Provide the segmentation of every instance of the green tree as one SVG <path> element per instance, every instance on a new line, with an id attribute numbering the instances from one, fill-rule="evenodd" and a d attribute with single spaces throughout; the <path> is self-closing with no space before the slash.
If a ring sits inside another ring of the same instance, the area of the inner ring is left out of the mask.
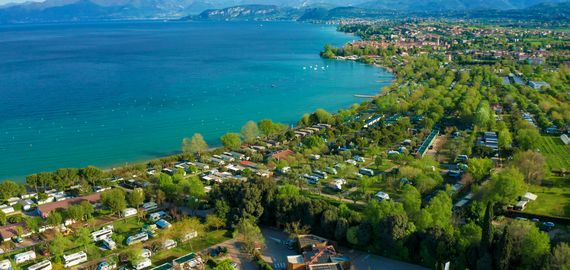
<path id="1" fill-rule="evenodd" d="M 500 270 L 508 270 L 510 267 L 510 261 L 512 249 L 512 240 L 507 227 L 505 227 L 502 235 L 497 245 L 497 252 L 495 252 L 495 269 Z"/>
<path id="2" fill-rule="evenodd" d="M 357 234 L 358 244 L 361 246 L 366 246 L 369 244 L 372 239 L 372 225 L 367 221 L 361 223 L 358 227 Z"/>
<path id="3" fill-rule="evenodd" d="M 529 230 L 521 245 L 519 245 L 522 261 L 522 265 L 526 267 L 539 268 L 542 264 L 543 260 L 548 254 L 550 250 L 550 240 L 549 235 L 545 233 L 538 230 L 537 226 L 532 226 Z"/>
<path id="4" fill-rule="evenodd" d="M 494 228 L 492 222 L 494 217 L 493 208 L 493 204 L 490 202 L 488 202 L 487 205 L 483 221 L 482 228 L 482 236 L 481 243 L 480 248 L 481 246 L 482 253 L 487 252 L 489 252 L 492 243 L 494 232 Z"/>
<path id="5" fill-rule="evenodd" d="M 8 199 L 21 194 L 25 192 L 25 187 L 12 181 L 5 181 L 1 183 L 0 184 L 0 200 L 4 201 Z"/>
<path id="6" fill-rule="evenodd" d="M 544 269 L 549 270 L 566 270 L 570 269 L 570 247 L 568 243 L 562 242 L 555 246 L 552 251 L 548 258 Z"/>
<path id="7" fill-rule="evenodd" d="M 336 224 L 334 237 L 335 236 L 336 241 L 344 242 L 345 241 L 348 228 L 349 224 L 347 220 L 344 218 L 339 218 Z"/>
<path id="8" fill-rule="evenodd" d="M 57 231 L 53 239 L 50 244 L 49 249 L 52 254 L 56 257 L 56 261 L 60 261 L 64 253 L 68 248 L 71 244 L 71 241 L 60 233 L 58 232 Z"/>
<path id="9" fill-rule="evenodd" d="M 243 244 L 244 251 L 252 255 L 255 253 L 256 247 L 263 245 L 265 241 L 260 229 L 252 220 L 243 218 L 236 224 L 235 230 L 238 238 Z"/>
<path id="10" fill-rule="evenodd" d="M 67 211 L 67 216 L 73 220 L 78 221 L 79 221 L 83 220 L 84 216 L 84 210 L 82 206 L 78 204 L 76 204 L 70 206 Z"/>
<path id="11" fill-rule="evenodd" d="M 201 134 L 199 133 L 195 133 L 190 139 L 186 138 L 184 138 L 182 144 L 182 148 L 184 153 L 196 153 L 200 154 L 208 150 L 208 145 Z"/>
<path id="12" fill-rule="evenodd" d="M 547 169 L 546 163 L 546 159 L 539 153 L 529 150 L 525 152 L 520 152 L 515 155 L 512 163 L 524 176 L 526 183 L 531 184 L 535 184 L 539 185 L 546 175 Z"/>
<path id="13" fill-rule="evenodd" d="M 3 226 L 7 224 L 7 219 L 6 214 L 2 211 L 0 211 L 0 225 Z"/>
<path id="14" fill-rule="evenodd" d="M 225 221 L 225 220 L 215 215 L 211 214 L 210 214 L 206 216 L 205 226 L 210 229 L 213 229 L 218 230 L 226 226 Z"/>
<path id="15" fill-rule="evenodd" d="M 244 141 L 249 143 L 254 141 L 260 134 L 260 131 L 257 125 L 254 121 L 248 121 L 241 129 L 241 134 L 244 139 Z"/>
<path id="16" fill-rule="evenodd" d="M 526 150 L 533 150 L 537 148 L 538 147 L 538 143 L 540 139 L 540 133 L 534 128 L 528 128 L 524 129 L 520 129 L 517 133 L 516 137 L 516 141 L 521 149 Z"/>
<path id="17" fill-rule="evenodd" d="M 242 142 L 241 139 L 240 134 L 236 133 L 227 133 L 223 135 L 222 135 L 220 139 L 222 143 L 226 148 L 233 149 L 233 150 L 237 149 L 241 146 Z"/>
<path id="18" fill-rule="evenodd" d="M 440 191 L 437 195 L 432 198 L 428 204 L 425 209 L 431 217 L 433 227 L 438 227 L 447 231 L 448 232 L 452 232 L 452 200 L 446 192 Z"/>
<path id="19" fill-rule="evenodd" d="M 483 158 L 471 158 L 468 162 L 469 167 L 468 171 L 472 174 L 476 181 L 481 181 L 491 173 L 491 169 L 493 169 L 494 165 L 492 160 L 491 159 Z"/>
<path id="20" fill-rule="evenodd" d="M 353 226 L 348 229 L 346 235 L 347 241 L 351 244 L 355 246 L 359 244 L 358 236 L 358 232 L 359 226 Z"/>
<path id="21" fill-rule="evenodd" d="M 279 189 L 277 197 L 278 199 L 282 200 L 284 199 L 296 197 L 300 195 L 300 190 L 297 186 L 290 184 L 286 184 L 282 186 Z"/>
<path id="22" fill-rule="evenodd" d="M 501 149 L 507 149 L 511 148 L 512 142 L 512 136 L 508 129 L 507 128 L 503 128 L 505 129 L 500 130 L 498 136 L 498 144 Z"/>
<path id="23" fill-rule="evenodd" d="M 43 221 L 40 217 L 31 217 L 26 220 L 26 226 L 28 230 L 32 233 L 37 233 Z"/>
<path id="24" fill-rule="evenodd" d="M 188 182 L 185 190 L 189 197 L 188 198 L 188 207 L 192 208 L 193 213 L 199 206 L 201 200 L 205 197 L 205 193 L 204 186 L 200 179 L 197 177 L 189 177 Z"/>
<path id="25" fill-rule="evenodd" d="M 489 183 L 483 187 L 483 197 L 485 201 L 491 201 L 491 202 L 504 204 L 513 203 L 518 197 L 522 195 L 527 191 L 527 187 L 524 181 L 524 176 L 516 168 L 510 167 L 504 169 L 500 172 L 494 175 L 491 179 Z"/>
<path id="26" fill-rule="evenodd" d="M 91 219 L 95 210 L 93 205 L 88 201 L 82 201 L 79 205 L 82 207 L 84 216 L 84 219 L 86 220 Z"/>
<path id="27" fill-rule="evenodd" d="M 126 199 L 130 206 L 134 207 L 138 209 L 141 204 L 143 204 L 145 196 L 144 197 L 144 192 L 141 188 L 137 188 L 130 192 L 126 195 Z"/>
<path id="28" fill-rule="evenodd" d="M 58 226 L 63 223 L 63 219 L 62 215 L 58 212 L 57 211 L 53 211 L 48 215 L 47 219 L 47 223 L 52 226 Z"/>
<path id="29" fill-rule="evenodd" d="M 414 215 L 418 213 L 421 207 L 421 195 L 417 189 L 414 186 L 410 185 L 404 185 L 402 189 L 400 200 L 401 201 L 406 212 L 413 216 Z"/>
<path id="30" fill-rule="evenodd" d="M 260 121 L 259 120 L 258 125 L 259 129 L 262 134 L 266 136 L 272 136 L 277 135 L 286 131 L 287 127 L 286 125 L 272 122 L 270 119 L 264 119 Z"/>
<path id="31" fill-rule="evenodd" d="M 312 122 L 314 122 L 330 124 L 332 124 L 334 120 L 333 116 L 330 113 L 323 109 L 317 109 L 313 115 L 315 121 Z"/>
<path id="32" fill-rule="evenodd" d="M 125 197 L 125 193 L 122 189 L 118 188 L 115 188 L 110 190 L 106 191 L 101 194 L 101 200 L 103 205 L 109 209 L 114 213 L 120 215 L 127 205 Z"/>
<path id="33" fill-rule="evenodd" d="M 75 239 L 74 244 L 75 244 L 85 249 L 89 246 L 93 244 L 90 230 L 84 227 L 79 229 L 78 230 L 75 234 Z"/>
<path id="34" fill-rule="evenodd" d="M 102 170 L 96 167 L 92 166 L 88 166 L 88 167 L 81 169 L 79 173 L 83 178 L 93 186 L 96 185 L 99 180 L 103 177 L 104 173 Z"/>

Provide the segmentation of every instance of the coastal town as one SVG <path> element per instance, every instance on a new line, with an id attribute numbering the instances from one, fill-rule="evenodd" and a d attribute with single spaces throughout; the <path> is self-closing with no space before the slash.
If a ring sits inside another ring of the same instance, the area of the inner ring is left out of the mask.
<path id="1" fill-rule="evenodd" d="M 210 148 L 200 133 L 182 140 L 181 153 L 142 163 L 104 170 L 91 166 L 78 169 L 67 168 L 27 176 L 25 184 L 11 181 L 0 182 L 0 239 L 0 270 L 115 269 L 277 269 L 567 269 L 570 265 L 570 78 L 570 38 L 566 30 L 552 30 L 424 20 L 382 21 L 360 21 L 341 24 L 337 30 L 357 35 L 362 38 L 338 48 L 326 44 L 321 56 L 332 61 L 359 61 L 392 71 L 396 79 L 376 96 L 363 97 L 363 102 L 333 113 L 321 109 L 303 116 L 294 127 L 267 119 L 247 122 L 239 132 L 223 134 L 220 147 Z"/>

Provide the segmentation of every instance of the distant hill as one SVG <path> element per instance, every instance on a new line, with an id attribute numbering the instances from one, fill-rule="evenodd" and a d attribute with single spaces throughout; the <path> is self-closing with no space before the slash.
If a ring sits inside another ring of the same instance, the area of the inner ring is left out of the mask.
<path id="1" fill-rule="evenodd" d="M 220 9 L 212 9 L 204 11 L 198 15 L 184 17 L 182 20 L 213 20 L 217 21 L 246 20 L 297 20 L 300 16 L 300 11 L 297 9 L 285 7 L 279 7 L 275 5 L 244 5 L 238 6 Z"/>
<path id="2" fill-rule="evenodd" d="M 545 10 L 552 9 L 556 12 L 563 12 L 567 10 L 564 4 L 559 4 L 564 0 L 397 0 L 243 0 L 45 0 L 47 1 L 0 6 L 0 23 L 56 22 L 94 20 L 123 19 L 176 19 L 181 18 L 199 20 L 324 20 L 340 18 L 364 18 L 389 17 L 404 13 L 426 15 L 449 16 L 454 14 L 458 17 L 501 15 L 503 10 L 508 10 L 519 17 L 525 15 L 514 10 L 522 12 L 526 8 L 532 7 Z"/>

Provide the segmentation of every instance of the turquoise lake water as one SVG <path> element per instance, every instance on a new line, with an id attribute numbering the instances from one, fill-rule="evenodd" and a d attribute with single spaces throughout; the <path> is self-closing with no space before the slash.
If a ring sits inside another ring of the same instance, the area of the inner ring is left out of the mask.
<path id="1" fill-rule="evenodd" d="M 356 38 L 334 31 L 336 27 L 288 22 L 115 22 L 107 23 L 0 26 L 0 180 L 10 179 L 19 180 L 30 174 L 65 167 L 83 167 L 89 165 L 109 167 L 166 155 L 179 151 L 182 138 L 201 132 L 211 145 L 217 145 L 219 136 L 230 131 L 238 131 L 246 121 L 267 118 L 286 123 L 295 123 L 305 113 L 319 108 L 334 111 L 360 101 L 353 94 L 375 94 L 393 78 L 383 70 L 358 63 L 324 60 L 317 55 L 325 43 L 340 45 Z"/>

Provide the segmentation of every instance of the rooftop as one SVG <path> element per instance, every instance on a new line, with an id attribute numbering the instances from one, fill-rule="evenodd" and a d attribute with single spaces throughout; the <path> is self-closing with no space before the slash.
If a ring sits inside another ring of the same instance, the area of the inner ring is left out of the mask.
<path id="1" fill-rule="evenodd" d="M 169 263 L 164 263 L 164 264 L 157 266 L 153 268 L 150 269 L 152 270 L 169 270 L 173 268 L 173 266 Z"/>
<path id="2" fill-rule="evenodd" d="M 38 206 L 38 211 L 45 217 L 51 212 L 59 208 L 63 208 L 66 209 L 70 207 L 71 205 L 80 203 L 83 201 L 88 201 L 91 203 L 96 203 L 100 201 L 101 199 L 101 193 L 95 193 L 88 195 L 69 199 L 51 203 L 49 203 Z"/>
<path id="3" fill-rule="evenodd" d="M 194 253 L 190 253 L 188 254 L 173 260 L 174 263 L 179 264 L 187 263 L 188 262 L 197 259 L 197 255 Z"/>

